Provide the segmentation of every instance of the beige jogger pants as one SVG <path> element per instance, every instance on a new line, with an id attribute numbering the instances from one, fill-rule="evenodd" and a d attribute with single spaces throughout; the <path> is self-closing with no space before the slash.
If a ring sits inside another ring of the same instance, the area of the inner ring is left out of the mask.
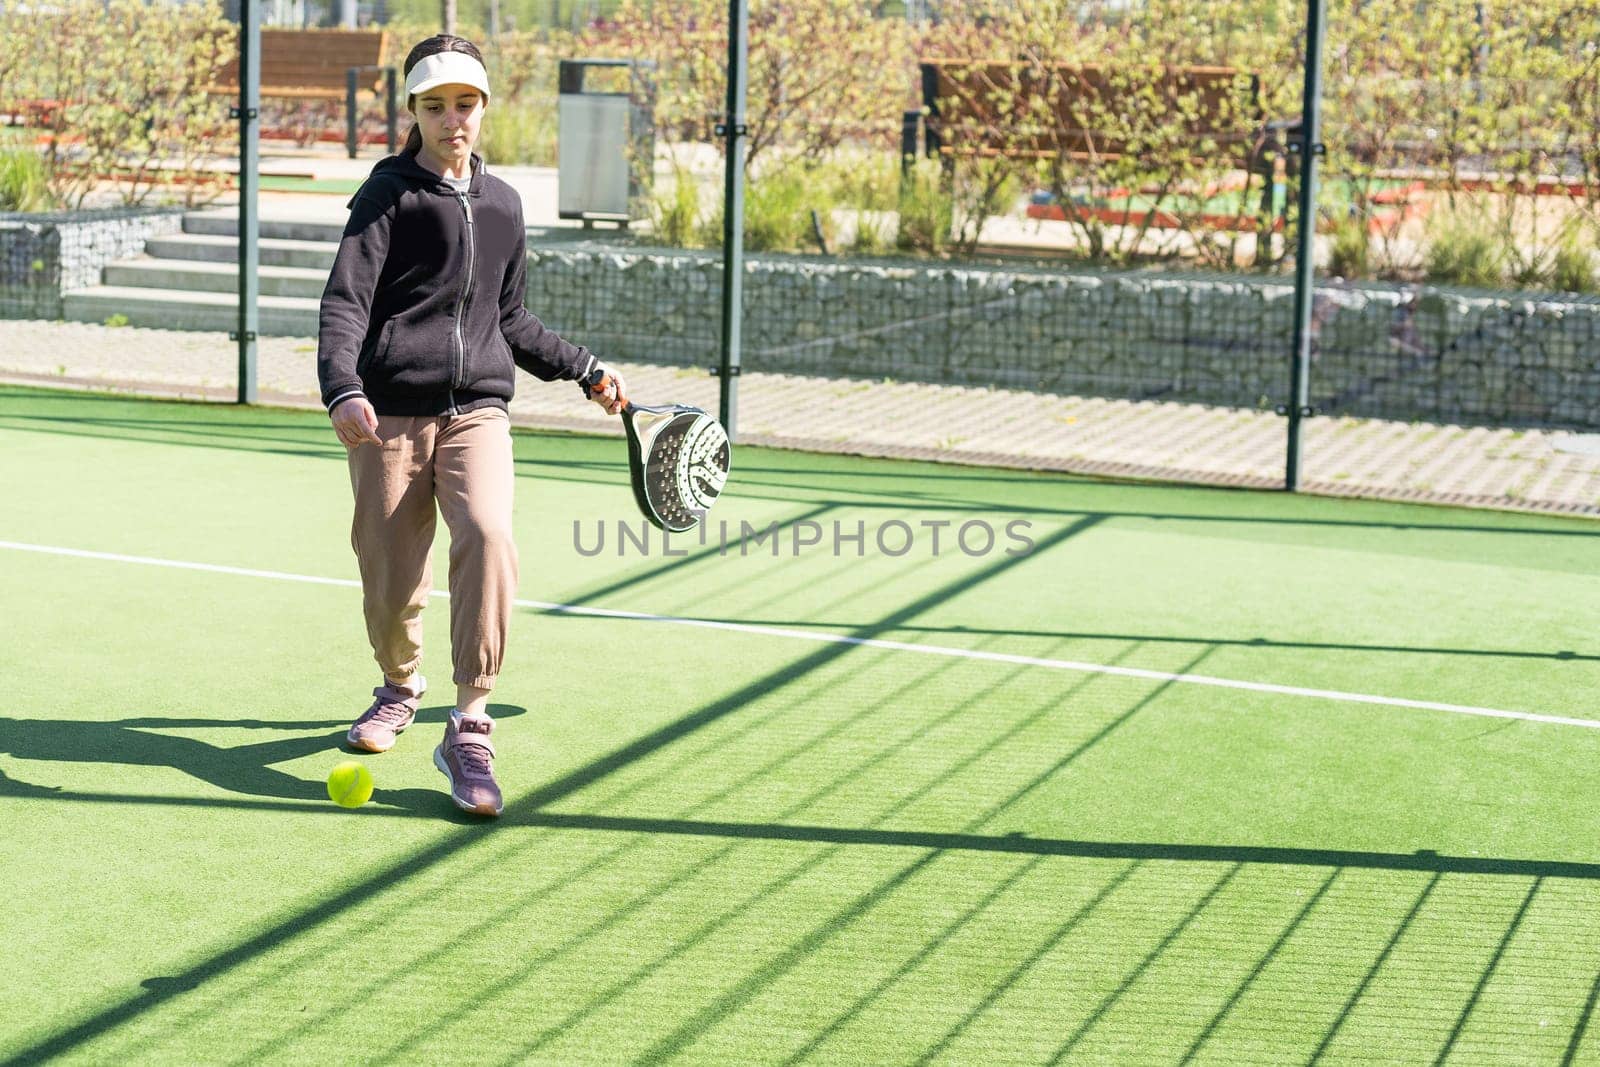
<path id="1" fill-rule="evenodd" d="M 450 532 L 449 582 L 454 683 L 491 689 L 501 668 L 518 576 L 518 561 L 512 533 L 513 465 L 509 419 L 504 411 L 491 408 L 453 416 L 424 417 L 378 416 L 380 448 L 368 442 L 349 450 L 348 460 L 355 502 L 352 539 L 362 579 L 366 625 L 376 660 L 390 682 L 403 682 L 418 670 L 422 654 L 421 614 L 432 586 L 431 551 L 436 522 L 436 502 Z"/>

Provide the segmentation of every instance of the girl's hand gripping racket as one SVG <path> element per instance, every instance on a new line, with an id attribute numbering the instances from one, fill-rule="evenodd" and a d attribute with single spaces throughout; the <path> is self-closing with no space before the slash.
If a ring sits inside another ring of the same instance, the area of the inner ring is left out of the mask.
<path id="1" fill-rule="evenodd" d="M 715 501 L 723 489 L 730 468 L 731 444 L 721 423 L 700 408 L 685 405 L 639 406 L 622 397 L 622 416 L 628 440 L 630 473 L 635 498 L 644 516 L 654 525 L 671 533 L 692 529 Z M 586 397 L 607 390 L 616 380 L 599 367 L 580 383 Z"/>

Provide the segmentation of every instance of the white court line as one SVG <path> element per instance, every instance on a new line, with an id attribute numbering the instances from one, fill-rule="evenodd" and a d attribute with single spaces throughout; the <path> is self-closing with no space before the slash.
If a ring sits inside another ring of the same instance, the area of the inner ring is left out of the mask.
<path id="1" fill-rule="evenodd" d="M 1059 670 L 1334 701 L 1599 729 L 1600 721 L 1518 711 L 1187 674 L 858 637 L 760 625 L 559 604 L 517 598 L 516 606 L 572 615 L 674 624 L 829 644 L 836 644 Z M 102 552 L 1 541 L 1 549 L 313 584 L 360 588 L 359 581 Z M 448 592 L 435 590 L 429 596 L 447 599 Z"/>

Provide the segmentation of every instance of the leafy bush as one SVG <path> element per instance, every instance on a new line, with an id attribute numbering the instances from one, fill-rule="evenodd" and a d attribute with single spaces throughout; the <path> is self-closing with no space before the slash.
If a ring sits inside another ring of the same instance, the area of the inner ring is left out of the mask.
<path id="1" fill-rule="evenodd" d="M 1574 234 L 1566 240 L 1556 251 L 1550 273 L 1551 287 L 1560 292 L 1589 293 L 1600 292 L 1600 272 L 1597 272 L 1593 250 L 1585 244 Z"/>
<path id="2" fill-rule="evenodd" d="M 21 147 L 0 151 L 0 210 L 18 212 L 30 212 L 47 211 L 57 206 L 50 192 L 48 178 L 43 159 L 38 152 L 30 148 Z"/>
<path id="3" fill-rule="evenodd" d="M 559 59 L 582 54 L 579 44 L 570 34 L 557 31 L 546 33 L 525 32 L 503 33 L 491 39 L 467 36 L 476 41 L 482 41 L 486 64 L 495 96 L 509 99 L 554 98 L 558 91 Z M 418 40 L 436 31 L 430 28 L 417 33 Z"/>
<path id="4" fill-rule="evenodd" d="M 899 203 L 899 221 L 896 239 L 896 246 L 903 250 L 942 255 L 952 243 L 956 214 L 954 197 L 947 189 L 939 164 L 934 161 L 920 161 L 907 177 Z"/>
<path id="5" fill-rule="evenodd" d="M 894 241 L 888 214 L 874 211 L 858 211 L 855 216 L 856 227 L 849 249 L 859 255 L 874 256 L 882 255 L 894 249 Z"/>
<path id="6" fill-rule="evenodd" d="M 1370 246 L 1368 229 L 1363 217 L 1344 217 L 1334 228 L 1328 271 L 1330 275 L 1347 280 L 1357 280 L 1370 277 Z"/>
<path id="7" fill-rule="evenodd" d="M 527 96 L 502 99 L 495 97 L 485 112 L 477 150 L 491 163 L 523 165 L 554 166 L 557 160 L 558 127 L 556 101 L 553 95 L 541 96 L 531 99 Z"/>
<path id="8" fill-rule="evenodd" d="M 848 251 L 866 255 L 882 255 L 896 247 L 895 200 L 883 207 L 884 193 L 877 183 L 881 168 L 860 160 L 847 167 L 836 164 L 814 166 L 798 159 L 746 182 L 744 241 L 748 250 L 793 252 Z M 706 209 L 706 183 L 684 166 L 675 165 L 670 181 L 660 182 L 650 202 L 649 217 L 655 240 L 672 247 L 719 247 L 723 241 L 720 182 L 715 204 Z M 949 245 L 952 216 L 947 209 L 940 250 Z M 927 180 L 937 191 L 936 168 L 929 166 Z"/>
<path id="9" fill-rule="evenodd" d="M 1094 261 L 1127 264 L 1184 257 L 1229 270 L 1256 248 L 1255 267 L 1277 270 L 1294 234 L 1262 242 L 1264 182 L 1279 182 L 1293 200 L 1295 162 L 1280 143 L 1271 152 L 1274 175 L 1243 175 L 1233 146 L 1193 134 L 1201 95 L 1163 82 L 1164 72 L 1179 66 L 1226 66 L 1245 74 L 1224 109 L 1249 141 L 1262 121 L 1297 117 L 1302 82 L 1304 5 L 1290 0 L 1145 0 L 1133 8 L 1056 0 L 940 0 L 937 20 L 916 26 L 872 15 L 883 7 L 854 0 L 751 0 L 748 168 L 753 188 L 802 160 L 829 186 L 792 203 L 796 191 L 771 188 L 753 196 L 755 238 L 810 249 L 809 211 L 838 215 L 848 245 L 873 248 L 881 241 L 929 252 L 973 250 L 988 217 L 1012 211 L 1023 189 L 1046 187 L 1064 210 L 1078 251 Z M 1337 184 L 1352 222 L 1333 231 L 1335 267 L 1346 276 L 1495 278 L 1494 284 L 1545 284 L 1580 265 L 1548 223 L 1548 179 L 1589 175 L 1572 199 L 1592 227 L 1600 219 L 1600 69 L 1593 43 L 1600 40 L 1600 4 L 1537 0 L 1487 10 L 1479 0 L 1329 0 L 1324 85 L 1325 185 Z M 658 62 L 657 139 L 667 147 L 706 143 L 723 106 L 727 5 L 721 0 L 624 0 L 613 23 L 588 28 L 563 54 L 630 56 Z M 981 88 L 1004 147 L 991 158 L 958 160 L 947 185 L 916 178 L 901 195 L 896 154 L 900 111 L 921 104 L 916 60 L 923 57 L 1014 64 L 1015 75 Z M 1418 176 L 1453 196 L 1490 191 L 1505 207 L 1476 225 L 1478 237 L 1435 226 L 1430 236 L 1447 246 L 1426 254 L 1415 211 L 1396 209 L 1394 173 Z M 1074 151 L 1053 110 L 1065 93 L 1082 102 L 1083 127 L 1132 147 L 1129 152 Z M 528 75 L 530 87 L 554 77 L 537 35 L 511 35 L 500 80 Z M 1107 71 L 1116 91 L 1103 95 L 1069 80 L 1095 65 Z M 880 216 L 853 230 L 847 213 L 904 211 L 900 233 Z"/>
<path id="10" fill-rule="evenodd" d="M 1483 288 L 1493 288 L 1503 284 L 1506 267 L 1503 243 L 1499 234 L 1485 224 L 1482 216 L 1470 211 L 1443 211 L 1429 223 L 1429 241 L 1423 264 L 1429 281 Z"/>
<path id="11" fill-rule="evenodd" d="M 1204 84 L 1174 72 L 1180 66 L 1223 66 L 1261 74 L 1295 70 L 1299 6 L 1284 0 L 1142 0 L 1137 19 L 1106 19 L 1092 14 L 1099 7 L 1052 0 L 1016 0 L 1001 7 L 982 0 L 948 0 L 924 48 L 924 53 L 972 64 L 951 78 L 939 108 L 951 144 L 984 147 L 990 153 L 958 162 L 954 174 L 961 248 L 973 248 L 987 214 L 1010 211 L 1014 190 L 1026 184 L 1048 187 L 1078 247 L 1092 259 L 1117 263 L 1141 262 L 1154 251 L 1168 258 L 1195 253 L 1216 267 L 1232 264 L 1238 242 L 1212 240 L 1218 213 L 1202 208 L 1209 194 L 1243 175 L 1243 146 L 1251 143 L 1260 122 L 1248 77 Z M 1294 98 L 1292 78 L 1261 77 L 1259 102 L 1268 115 Z M 1259 203 L 1263 177 L 1249 174 L 1242 202 Z M 1252 233 L 1266 224 L 1244 211 L 1239 229 Z M 1177 229 L 1155 226 L 1171 218 Z"/>
<path id="12" fill-rule="evenodd" d="M 649 205 L 649 220 L 656 239 L 665 245 L 684 248 L 700 247 L 707 243 L 709 224 L 702 209 L 698 180 L 687 168 L 674 168 L 671 182 L 663 189 L 658 186 L 653 192 Z M 720 221 L 719 232 L 710 241 L 720 244 Z"/>
<path id="13" fill-rule="evenodd" d="M 885 148 L 898 136 L 899 116 L 915 79 L 913 29 L 903 20 L 876 18 L 871 5 L 855 0 L 767 0 L 750 6 L 746 175 L 756 174 L 770 155 L 798 156 L 816 164 L 851 139 L 878 138 Z M 727 51 L 727 3 L 723 0 L 624 0 L 613 19 L 586 34 L 582 42 L 591 54 L 653 60 L 657 65 L 656 138 L 662 144 L 711 141 L 712 119 L 724 111 Z"/>
<path id="14" fill-rule="evenodd" d="M 788 252 L 834 251 L 837 229 L 826 183 L 816 181 L 814 173 L 802 165 L 794 165 L 756 176 L 746 182 L 744 196 L 744 247 L 749 251 Z M 700 243 L 707 246 L 720 246 L 722 242 L 723 212 L 720 202 L 707 216 L 701 228 Z"/>
<path id="15" fill-rule="evenodd" d="M 488 42 L 483 51 L 496 97 L 485 118 L 486 129 L 498 106 L 502 110 L 495 136 L 504 139 L 507 154 L 496 156 L 506 162 L 551 166 L 557 162 L 558 132 L 558 79 L 560 59 L 582 53 L 570 33 L 503 33 Z"/>
<path id="16" fill-rule="evenodd" d="M 831 197 L 842 206 L 865 211 L 892 211 L 897 208 L 901 181 L 900 162 L 896 156 L 888 152 L 858 151 L 836 153 L 826 164 L 815 167 L 816 175 L 828 185 Z"/>
<path id="17" fill-rule="evenodd" d="M 152 6 L 138 0 L 64 0 L 46 7 L 20 12 L 13 6 L 0 15 L 0 28 L 11 46 L 0 64 L 0 95 L 9 100 L 32 99 L 58 100 L 65 104 L 55 114 L 43 156 L 47 183 L 55 201 L 78 208 L 102 181 L 110 180 L 124 204 L 142 204 L 157 190 L 174 184 L 183 190 L 186 205 L 212 200 L 229 182 L 214 166 L 231 132 L 226 122 L 227 99 L 209 93 L 235 49 L 236 29 L 223 18 L 219 0 Z"/>
<path id="18" fill-rule="evenodd" d="M 616 10 L 619 0 L 498 0 L 502 31 L 513 26 L 528 32 L 542 27 L 544 32 L 558 31 L 586 23 L 595 15 L 605 18 Z M 385 6 L 393 20 L 402 19 L 407 23 L 425 26 L 429 29 L 422 36 L 437 32 L 440 24 L 440 5 L 438 0 L 386 0 Z M 491 7 L 490 0 L 458 0 L 456 32 L 480 44 L 487 36 L 485 32 Z"/>
<path id="19" fill-rule="evenodd" d="M 1330 176 L 1349 178 L 1357 188 L 1357 209 L 1376 225 L 1379 274 L 1405 274 L 1410 239 L 1400 232 L 1405 220 L 1378 202 L 1382 176 L 1402 170 L 1425 175 L 1450 198 L 1487 193 L 1497 198 L 1492 222 L 1502 233 L 1505 280 L 1520 284 L 1543 284 L 1562 238 L 1561 229 L 1542 224 L 1541 180 L 1567 171 L 1575 161 L 1589 178 L 1579 198 L 1591 218 L 1600 217 L 1600 188 L 1593 181 L 1600 150 L 1600 78 L 1593 42 L 1600 39 L 1600 5 L 1554 0 L 1525 0 L 1488 9 L 1476 0 L 1330 0 L 1324 134 Z M 1432 257 L 1456 269 L 1456 249 Z"/>
<path id="20" fill-rule="evenodd" d="M 825 185 L 813 182 L 805 167 L 793 166 L 754 178 L 746 189 L 744 236 L 746 246 L 753 251 L 819 251 L 812 212 L 821 220 L 823 244 L 830 245 L 833 234 L 830 199 Z"/>

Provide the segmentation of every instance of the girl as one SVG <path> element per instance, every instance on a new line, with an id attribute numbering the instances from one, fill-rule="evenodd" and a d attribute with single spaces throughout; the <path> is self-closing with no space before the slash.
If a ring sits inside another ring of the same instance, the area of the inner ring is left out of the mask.
<path id="1" fill-rule="evenodd" d="M 491 93 L 480 50 L 462 38 L 441 34 L 418 43 L 404 64 L 408 108 L 417 119 L 401 154 L 381 160 L 356 195 L 321 304 L 318 364 L 321 393 L 335 432 L 346 447 L 355 503 L 352 540 L 361 573 L 367 633 L 384 676 L 372 704 L 353 724 L 347 738 L 354 747 L 383 753 L 412 722 L 426 684 L 420 672 L 421 613 L 431 589 L 430 553 L 437 506 L 450 530 L 449 589 L 456 703 L 434 757 L 459 808 L 485 815 L 499 815 L 504 802 L 493 772 L 492 722 L 486 705 L 501 666 L 519 565 L 512 535 L 513 463 L 507 404 L 513 393 L 515 364 L 542 380 L 578 380 L 586 394 L 613 415 L 622 409 L 623 383 L 588 351 L 559 337 L 525 309 L 525 237 L 520 197 L 472 152 Z"/>

